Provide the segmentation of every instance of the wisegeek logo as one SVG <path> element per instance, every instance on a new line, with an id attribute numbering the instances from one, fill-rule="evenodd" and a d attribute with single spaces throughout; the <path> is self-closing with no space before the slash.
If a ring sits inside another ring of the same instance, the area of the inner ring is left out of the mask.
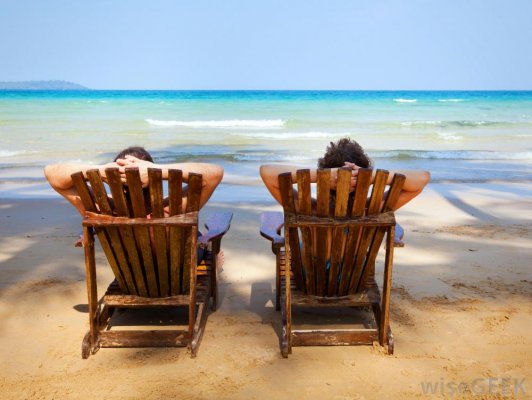
<path id="1" fill-rule="evenodd" d="M 424 381 L 420 383 L 423 395 L 441 395 L 450 396 L 466 394 L 480 395 L 496 395 L 506 397 L 514 397 L 526 395 L 525 378 L 501 378 L 491 377 L 489 378 L 478 378 L 468 382 L 464 381 L 445 381 L 443 378 L 438 381 Z"/>

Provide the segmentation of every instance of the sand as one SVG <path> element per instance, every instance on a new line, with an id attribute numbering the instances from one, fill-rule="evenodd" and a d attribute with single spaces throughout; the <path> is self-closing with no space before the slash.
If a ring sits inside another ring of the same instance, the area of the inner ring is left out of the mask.
<path id="1" fill-rule="evenodd" d="M 259 213 L 280 208 L 271 202 L 209 204 L 204 211 L 233 210 L 233 224 L 223 243 L 225 262 L 220 278 L 220 308 L 210 315 L 198 357 L 192 360 L 186 348 L 138 349 L 103 349 L 87 360 L 80 359 L 81 341 L 88 327 L 87 302 L 82 249 L 72 247 L 80 229 L 80 218 L 63 199 L 0 199 L 0 391 L 2 399 L 83 399 L 87 398 L 130 399 L 178 398 L 183 399 L 339 399 L 484 398 L 532 398 L 532 295 L 532 184 L 471 185 L 459 184 L 431 184 L 424 193 L 398 213 L 398 219 L 405 229 L 406 248 L 396 249 L 391 308 L 391 324 L 395 340 L 395 355 L 385 355 L 379 346 L 328 347 L 296 347 L 289 359 L 281 359 L 278 343 L 280 316 L 273 308 L 274 258 L 268 242 L 259 236 Z M 97 255 L 100 291 L 110 282 L 111 276 L 100 251 Z M 433 383 L 434 394 L 426 393 L 428 383 Z M 380 254 L 378 268 L 383 266 Z"/>

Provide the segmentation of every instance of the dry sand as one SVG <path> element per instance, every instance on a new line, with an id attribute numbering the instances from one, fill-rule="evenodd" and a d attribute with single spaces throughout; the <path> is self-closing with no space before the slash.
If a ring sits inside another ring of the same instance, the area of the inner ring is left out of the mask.
<path id="1" fill-rule="evenodd" d="M 387 357 L 378 346 L 330 347 L 296 347 L 289 359 L 281 359 L 278 344 L 280 314 L 273 309 L 274 258 L 268 242 L 258 235 L 260 212 L 279 209 L 272 203 L 209 204 L 205 212 L 221 209 L 234 211 L 233 226 L 224 240 L 225 262 L 220 278 L 220 308 L 209 316 L 205 335 L 196 360 L 183 348 L 141 349 L 103 349 L 85 361 L 80 356 L 81 342 L 88 326 L 82 249 L 72 247 L 80 229 L 80 217 L 62 199 L 0 199 L 0 396 L 4 399 L 68 399 L 72 398 L 141 399 L 177 398 L 182 399 L 381 399 L 440 398 L 532 398 L 532 302 L 532 185 L 518 184 L 483 185 L 433 184 L 420 196 L 397 214 L 406 232 L 406 247 L 395 251 L 391 321 L 395 342 L 395 354 Z M 98 253 L 100 292 L 111 281 L 111 273 Z M 423 382 L 438 384 L 435 394 L 423 394 Z M 466 384 L 462 394 L 454 393 L 461 381 Z M 514 393 L 514 380 L 521 384 Z"/>

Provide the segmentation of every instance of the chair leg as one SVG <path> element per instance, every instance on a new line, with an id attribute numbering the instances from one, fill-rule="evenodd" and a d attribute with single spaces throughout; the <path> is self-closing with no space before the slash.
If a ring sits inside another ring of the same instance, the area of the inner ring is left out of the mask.
<path id="1" fill-rule="evenodd" d="M 394 342 L 392 333 L 390 327 L 388 327 L 388 340 L 387 347 L 388 355 L 393 355 L 394 351 Z"/>
<path id="2" fill-rule="evenodd" d="M 392 332 L 389 323 L 389 314 L 391 290 L 391 286 L 393 262 L 393 249 L 394 235 L 395 233 L 393 225 L 389 230 L 387 236 L 385 259 L 383 290 L 381 308 L 381 314 L 379 324 L 379 343 L 383 346 L 390 344 L 388 335 Z M 392 353 L 393 351 L 393 345 L 392 347 Z"/>
<path id="3" fill-rule="evenodd" d="M 83 338 L 81 351 L 82 359 L 87 359 L 90 355 L 94 354 L 99 350 L 100 346 L 99 334 L 96 338 L 94 342 L 92 339 L 92 336 L 90 331 L 89 330 Z"/>
<path id="4" fill-rule="evenodd" d="M 281 354 L 283 358 L 287 358 L 289 353 L 289 348 L 288 339 L 290 332 L 288 332 L 287 320 L 286 305 L 286 296 L 282 295 L 280 297 L 281 306 L 281 310 L 282 330 L 280 341 Z"/>
<path id="5" fill-rule="evenodd" d="M 86 359 L 90 354 L 94 354 L 99 349 L 99 346 L 100 313 L 98 307 L 97 282 L 95 260 L 94 235 L 93 231 L 87 227 L 83 227 L 83 231 L 84 239 L 83 244 L 85 256 L 85 267 L 88 298 L 89 317 L 90 331 L 86 334 L 82 344 L 82 358 Z"/>
<path id="6" fill-rule="evenodd" d="M 202 302 L 198 306 L 198 311 L 196 315 L 196 319 L 190 345 L 191 351 L 191 357 L 194 358 L 196 357 L 205 329 L 208 311 L 207 313 L 207 304 Z"/>

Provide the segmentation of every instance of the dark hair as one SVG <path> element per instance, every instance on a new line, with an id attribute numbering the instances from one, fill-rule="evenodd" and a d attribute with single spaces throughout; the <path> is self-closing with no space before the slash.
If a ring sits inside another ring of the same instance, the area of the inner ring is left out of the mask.
<path id="1" fill-rule="evenodd" d="M 351 140 L 348 136 L 337 141 L 336 143 L 330 142 L 323 157 L 318 160 L 318 168 L 338 168 L 343 167 L 345 162 L 353 163 L 360 167 L 366 168 L 371 167 L 372 162 L 363 149 L 356 141 Z"/>
<path id="2" fill-rule="evenodd" d="M 115 157 L 114 161 L 117 161 L 118 159 L 125 158 L 126 155 L 131 155 L 145 161 L 153 162 L 152 156 L 143 147 L 137 146 L 132 146 L 123 150 Z"/>

